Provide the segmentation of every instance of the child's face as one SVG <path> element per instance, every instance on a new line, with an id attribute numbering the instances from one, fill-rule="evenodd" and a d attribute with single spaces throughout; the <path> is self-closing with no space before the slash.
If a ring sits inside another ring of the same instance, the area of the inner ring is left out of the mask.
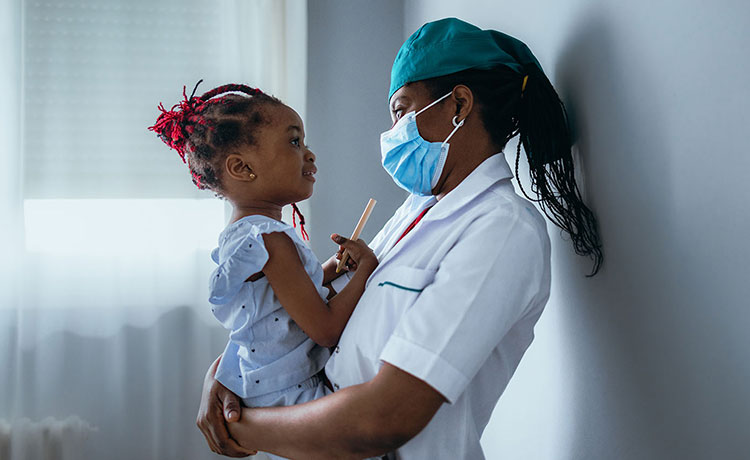
<path id="1" fill-rule="evenodd" d="M 271 123 L 262 127 L 256 135 L 256 145 L 250 149 L 249 160 L 256 177 L 252 182 L 249 191 L 253 195 L 253 199 L 263 199 L 279 205 L 283 205 L 307 199 L 312 195 L 317 169 L 314 163 L 316 156 L 304 145 L 305 136 L 303 123 L 297 112 L 285 105 L 269 105 L 262 110 Z"/>

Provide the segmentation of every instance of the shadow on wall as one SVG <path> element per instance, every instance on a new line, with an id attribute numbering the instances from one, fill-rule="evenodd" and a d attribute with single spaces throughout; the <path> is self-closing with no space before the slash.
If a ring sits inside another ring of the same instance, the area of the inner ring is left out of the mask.
<path id="1" fill-rule="evenodd" d="M 562 325 L 564 336 L 568 337 L 570 380 L 564 386 L 573 389 L 569 399 L 569 459 L 668 459 L 741 458 L 747 454 L 746 435 L 749 405 L 742 382 L 748 379 L 737 345 L 748 342 L 735 333 L 741 305 L 721 293 L 727 273 L 707 273 L 720 256 L 690 256 L 697 251 L 684 236 L 688 229 L 683 226 L 696 216 L 678 215 L 673 161 L 686 161 L 671 148 L 662 126 L 671 109 L 662 96 L 674 82 L 656 80 L 655 70 L 642 65 L 649 50 L 635 48 L 647 40 L 632 41 L 617 37 L 606 15 L 593 13 L 583 18 L 567 41 L 557 64 L 556 85 L 568 108 L 586 181 L 587 200 L 598 217 L 604 246 L 605 264 L 597 278 L 585 279 L 569 267 L 580 267 L 585 261 L 568 250 L 557 250 L 555 286 L 567 324 Z"/>
<path id="2" fill-rule="evenodd" d="M 598 217 L 604 248 L 605 263 L 601 271 L 594 279 L 584 279 L 578 270 L 567 269 L 589 262 L 568 251 L 561 251 L 555 269 L 561 306 L 569 323 L 562 326 L 570 342 L 570 382 L 566 386 L 574 390 L 569 399 L 571 427 L 568 455 L 569 460 L 605 458 L 667 459 L 665 440 L 670 434 L 664 423 L 669 416 L 659 400 L 672 390 L 664 386 L 670 378 L 680 378 L 681 368 L 665 369 L 661 348 L 663 333 L 660 326 L 651 322 L 653 311 L 670 302 L 670 296 L 669 223 L 670 164 L 665 153 L 666 143 L 659 129 L 661 116 L 655 86 L 648 79 L 648 69 L 629 68 L 621 57 L 605 16 L 589 15 L 574 28 L 575 32 L 568 40 L 557 63 L 556 86 L 567 108 L 577 145 L 577 161 L 583 172 L 581 184 L 586 201 Z M 673 375 L 663 380 L 657 376 L 666 372 Z"/>

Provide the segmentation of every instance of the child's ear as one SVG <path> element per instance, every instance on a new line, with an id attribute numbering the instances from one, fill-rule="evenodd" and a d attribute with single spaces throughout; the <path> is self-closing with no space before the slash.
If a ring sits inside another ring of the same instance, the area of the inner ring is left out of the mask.
<path id="1" fill-rule="evenodd" d="M 255 179 L 256 175 L 251 165 L 241 155 L 235 154 L 231 154 L 226 157 L 225 164 L 226 173 L 233 179 L 241 181 L 251 181 Z"/>

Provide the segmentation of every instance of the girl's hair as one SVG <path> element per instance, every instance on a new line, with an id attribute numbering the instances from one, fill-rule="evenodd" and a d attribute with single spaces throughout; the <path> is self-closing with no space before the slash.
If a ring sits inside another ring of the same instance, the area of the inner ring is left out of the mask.
<path id="1" fill-rule="evenodd" d="M 183 92 L 184 99 L 167 111 L 161 103 L 158 108 L 161 112 L 155 124 L 147 129 L 157 133 L 164 143 L 176 151 L 189 168 L 195 185 L 201 190 L 209 189 L 221 196 L 222 191 L 221 176 L 222 164 L 229 153 L 242 147 L 256 144 L 255 134 L 257 128 L 270 122 L 259 108 L 266 104 L 283 104 L 280 100 L 255 88 L 240 84 L 230 84 L 221 86 L 207 92 L 199 97 L 194 96 L 201 79 L 188 99 L 184 87 Z"/>
<path id="2" fill-rule="evenodd" d="M 256 145 L 255 133 L 257 128 L 270 122 L 260 109 L 266 104 L 283 104 L 280 100 L 263 92 L 259 89 L 240 84 L 227 84 L 208 91 L 199 97 L 195 97 L 195 92 L 202 79 L 196 85 L 190 97 L 186 96 L 186 87 L 183 88 L 183 100 L 167 111 L 161 103 L 158 107 L 161 112 L 155 124 L 147 129 L 157 133 L 163 142 L 176 151 L 188 166 L 194 183 L 201 190 L 208 189 L 220 196 L 223 190 L 221 180 L 222 164 L 229 153 L 245 146 Z M 294 227 L 299 216 L 303 239 L 308 239 L 305 227 L 305 220 L 295 203 L 292 203 Z"/>
<path id="3" fill-rule="evenodd" d="M 593 261 L 592 276 L 597 273 L 603 260 L 603 255 L 595 217 L 589 208 L 583 202 L 574 177 L 574 166 L 571 151 L 572 143 L 565 108 L 550 82 L 540 68 L 533 64 L 524 66 L 525 76 L 503 66 L 487 70 L 470 69 L 444 76 L 421 81 L 434 98 L 453 90 L 456 85 L 463 84 L 470 88 L 474 94 L 482 121 L 493 142 L 503 149 L 510 139 L 518 135 L 519 141 L 516 152 L 515 173 L 520 188 L 525 197 L 539 204 L 541 209 L 552 222 L 569 234 L 577 254 L 590 257 Z M 518 176 L 521 143 L 524 148 L 529 166 L 532 192 L 536 197 L 532 198 L 525 191 Z"/>

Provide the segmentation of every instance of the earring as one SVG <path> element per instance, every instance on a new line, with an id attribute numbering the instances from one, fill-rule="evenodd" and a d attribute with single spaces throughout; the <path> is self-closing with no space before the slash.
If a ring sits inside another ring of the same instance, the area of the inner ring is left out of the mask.
<path id="1" fill-rule="evenodd" d="M 251 174 L 249 176 L 250 180 L 252 180 L 256 179 L 257 176 L 253 173 L 249 173 Z"/>
<path id="2" fill-rule="evenodd" d="M 458 127 L 463 125 L 465 120 L 465 119 L 460 121 L 460 122 L 457 121 L 458 117 L 459 116 L 454 116 L 452 120 L 452 123 L 454 127 Z"/>

